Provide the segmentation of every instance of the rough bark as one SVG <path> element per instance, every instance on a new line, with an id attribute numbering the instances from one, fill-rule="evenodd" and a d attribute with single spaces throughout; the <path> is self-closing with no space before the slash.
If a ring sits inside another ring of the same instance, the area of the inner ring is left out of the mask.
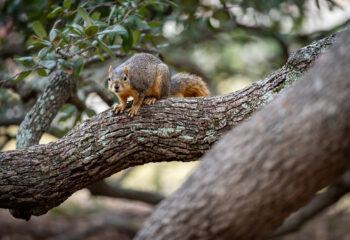
<path id="1" fill-rule="evenodd" d="M 37 144 L 38 144 L 40 139 L 42 135 L 49 127 L 53 119 L 56 115 L 58 111 L 61 106 L 71 95 L 74 89 L 75 85 L 73 80 L 64 71 L 58 71 L 51 74 L 48 85 L 43 92 L 43 93 L 36 102 L 36 104 L 32 108 L 29 113 L 27 113 L 24 119 L 21 123 L 18 132 L 16 140 L 16 148 L 23 148 Z"/>
<path id="2" fill-rule="evenodd" d="M 136 239 L 182 239 L 264 239 L 290 214 L 302 206 L 313 197 L 316 192 L 336 180 L 349 167 L 350 149 L 350 70 L 347 66 L 350 61 L 350 31 L 347 31 L 337 45 L 317 62 L 314 68 L 292 87 L 288 89 L 272 103 L 256 114 L 249 120 L 232 130 L 215 145 L 202 160 L 200 166 L 176 192 L 162 202 L 146 223 Z"/>
<path id="3" fill-rule="evenodd" d="M 24 119 L 21 123 L 18 130 L 16 140 L 16 145 L 17 149 L 20 149 L 38 144 L 43 133 L 48 130 L 54 117 L 55 117 L 60 108 L 72 94 L 75 88 L 75 84 L 72 78 L 66 73 L 62 71 L 57 71 L 50 74 L 49 83 L 41 95 L 29 112 L 26 114 Z M 25 208 L 22 207 L 10 209 L 10 213 L 14 216 L 26 219 L 30 219 L 31 213 Z"/>
<path id="4" fill-rule="evenodd" d="M 60 140 L 46 145 L 38 145 L 25 149 L 0 153 L 0 207 L 21 209 L 28 215 L 42 215 L 65 200 L 74 192 L 123 169 L 150 162 L 171 161 L 188 161 L 195 160 L 202 156 L 214 142 L 218 140 L 225 132 L 240 123 L 258 109 L 270 102 L 280 91 L 297 80 L 303 72 L 307 70 L 320 53 L 334 42 L 334 36 L 313 43 L 292 55 L 285 66 L 266 78 L 240 91 L 223 96 L 204 98 L 177 99 L 173 98 L 159 101 L 155 105 L 142 107 L 140 115 L 131 119 L 125 115 L 115 115 L 112 111 L 108 110 L 81 124 Z"/>

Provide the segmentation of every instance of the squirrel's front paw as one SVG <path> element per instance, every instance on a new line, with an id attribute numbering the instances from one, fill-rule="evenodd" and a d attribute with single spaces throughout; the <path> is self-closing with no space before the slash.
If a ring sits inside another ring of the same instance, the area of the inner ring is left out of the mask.
<path id="1" fill-rule="evenodd" d="M 145 99 L 143 103 L 147 105 L 153 105 L 157 100 L 157 98 L 153 97 L 149 97 Z"/>
<path id="2" fill-rule="evenodd" d="M 128 114 L 131 118 L 132 117 L 138 114 L 139 112 L 140 107 L 138 106 L 133 106 L 129 109 L 128 110 Z"/>
<path id="3" fill-rule="evenodd" d="M 116 113 L 121 113 L 125 110 L 126 106 L 127 105 L 120 104 L 118 104 L 114 106 L 113 111 Z"/>

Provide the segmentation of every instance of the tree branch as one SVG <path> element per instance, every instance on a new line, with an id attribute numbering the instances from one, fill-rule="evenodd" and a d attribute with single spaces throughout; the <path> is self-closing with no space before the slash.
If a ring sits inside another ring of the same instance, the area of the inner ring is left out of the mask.
<path id="1" fill-rule="evenodd" d="M 160 203 L 135 239 L 182 239 L 265 239 L 290 214 L 302 206 L 312 198 L 316 192 L 335 181 L 349 167 L 350 149 L 350 84 L 349 80 L 350 70 L 347 65 L 350 60 L 350 29 L 342 37 L 335 48 L 327 52 L 305 76 L 292 87 L 288 89 L 278 98 L 238 127 L 233 129 L 218 142 L 201 160 L 200 166 L 175 193 Z"/>
<path id="2" fill-rule="evenodd" d="M 103 196 L 118 198 L 124 198 L 132 200 L 140 201 L 155 205 L 157 204 L 165 198 L 161 194 L 150 192 L 141 191 L 123 188 L 119 186 L 112 186 L 107 183 L 104 181 L 100 181 L 88 187 L 88 189 L 92 195 L 96 195 Z"/>
<path id="3" fill-rule="evenodd" d="M 199 158 L 226 132 L 250 116 L 254 112 L 269 103 L 280 91 L 296 81 L 300 76 L 313 62 L 322 51 L 334 42 L 334 36 L 330 36 L 301 49 L 291 56 L 286 65 L 266 78 L 240 91 L 223 96 L 204 98 L 197 98 L 179 99 L 171 98 L 159 101 L 155 105 L 142 107 L 139 115 L 131 119 L 126 114 L 115 115 L 110 109 L 84 122 L 58 141 L 44 145 L 39 145 L 24 149 L 0 153 L 0 208 L 19 208 L 26 209 L 28 215 L 41 215 L 62 202 L 76 191 L 126 168 L 150 162 L 171 161 L 191 161 Z"/>
<path id="4" fill-rule="evenodd" d="M 315 196 L 310 203 L 300 209 L 285 220 L 282 226 L 277 229 L 271 237 L 272 238 L 279 237 L 299 230 L 305 223 L 319 214 L 326 209 L 331 206 L 335 203 L 350 191 L 350 180 L 343 177 L 340 181 L 330 186 L 323 192 Z M 349 179 L 349 172 L 345 174 Z"/>
<path id="5" fill-rule="evenodd" d="M 52 74 L 49 81 L 49 84 L 44 91 L 30 111 L 25 117 L 19 128 L 17 136 L 17 140 L 16 144 L 17 148 L 23 148 L 34 145 L 39 143 L 40 138 L 44 132 L 48 129 L 53 119 L 56 115 L 60 107 L 71 95 L 75 86 L 74 82 L 65 72 L 61 71 L 57 71 Z"/>

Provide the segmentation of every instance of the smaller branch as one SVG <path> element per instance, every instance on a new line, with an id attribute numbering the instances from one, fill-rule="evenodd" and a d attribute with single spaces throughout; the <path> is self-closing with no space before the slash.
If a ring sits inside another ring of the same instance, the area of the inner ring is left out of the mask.
<path id="1" fill-rule="evenodd" d="M 298 231 L 306 222 L 318 215 L 329 207 L 335 204 L 340 199 L 350 191 L 350 181 L 345 178 L 349 178 L 349 173 L 344 175 L 344 177 L 337 183 L 328 187 L 325 191 L 319 194 L 308 204 L 302 208 L 285 220 L 281 227 L 278 228 L 270 238 L 274 238 L 278 237 Z"/>
<path id="2" fill-rule="evenodd" d="M 23 120 L 24 120 L 24 113 L 23 115 L 21 114 L 22 115 L 12 117 L 10 118 L 5 115 L 0 116 L 0 126 L 5 127 L 7 127 L 13 125 L 20 125 Z"/>
<path id="3" fill-rule="evenodd" d="M 89 58 L 85 61 L 85 66 L 86 66 L 96 63 L 101 62 L 101 61 L 100 57 L 96 55 L 97 56 L 93 56 Z M 115 57 L 119 58 L 123 58 L 127 56 L 126 54 L 123 54 L 119 52 L 115 52 L 114 55 Z M 106 60 L 110 58 L 110 54 L 109 56 L 107 53 L 103 53 L 105 54 L 102 54 L 103 58 Z"/>
<path id="4" fill-rule="evenodd" d="M 31 99 L 35 99 L 39 93 L 40 92 L 36 89 L 30 87 L 32 86 L 28 86 L 29 84 L 24 83 L 24 85 L 21 81 L 21 84 L 17 83 L 17 84 L 11 81 L 0 81 L 0 86 L 1 88 L 10 89 L 16 93 L 20 96 L 22 102 L 25 103 L 29 101 Z"/>
<path id="5" fill-rule="evenodd" d="M 53 119 L 56 115 L 60 107 L 71 95 L 75 86 L 74 82 L 65 72 L 61 71 L 57 71 L 51 75 L 49 80 L 49 84 L 43 92 L 33 107 L 28 113 L 25 117 L 19 128 L 17 136 L 17 142 L 16 144 L 17 148 L 24 148 L 31 145 L 38 144 L 41 136 L 49 127 Z"/>
<path id="6" fill-rule="evenodd" d="M 98 220 L 80 230 L 75 230 L 68 234 L 66 232 L 54 237 L 58 240 L 76 240 L 85 239 L 92 236 L 96 235 L 96 233 L 103 231 L 107 229 L 116 229 L 121 232 L 127 233 L 131 238 L 135 236 L 137 232 L 141 229 L 143 223 L 148 216 L 149 215 L 140 215 L 132 217 L 133 216 L 124 216 L 115 215 L 106 217 L 102 220 L 98 221 Z"/>
<path id="7" fill-rule="evenodd" d="M 107 196 L 107 197 L 122 198 L 139 201 L 145 202 L 153 205 L 157 204 L 165 198 L 161 195 L 157 193 L 148 192 L 129 189 L 126 189 L 119 186 L 112 186 L 107 183 L 103 181 L 100 181 L 96 183 L 88 187 L 88 188 L 92 195 Z"/>
<path id="8" fill-rule="evenodd" d="M 84 101 L 80 100 L 78 96 L 76 95 L 78 94 L 72 94 L 68 100 L 66 101 L 69 103 L 74 104 L 72 105 L 76 106 L 77 110 L 81 112 L 85 110 L 87 107 Z"/>
<path id="9" fill-rule="evenodd" d="M 91 93 L 96 93 L 108 106 L 112 106 L 114 103 L 114 101 L 112 95 L 108 94 L 108 91 L 104 88 L 103 88 L 97 84 L 93 81 L 90 81 L 88 82 L 90 86 L 84 90 L 84 93 L 87 95 Z"/>

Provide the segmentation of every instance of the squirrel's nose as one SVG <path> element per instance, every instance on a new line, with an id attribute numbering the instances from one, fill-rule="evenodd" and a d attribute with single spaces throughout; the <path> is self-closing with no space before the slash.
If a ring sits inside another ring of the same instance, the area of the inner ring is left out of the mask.
<path id="1" fill-rule="evenodd" d="M 114 87 L 115 91 L 118 91 L 119 89 L 119 85 L 115 85 Z"/>

